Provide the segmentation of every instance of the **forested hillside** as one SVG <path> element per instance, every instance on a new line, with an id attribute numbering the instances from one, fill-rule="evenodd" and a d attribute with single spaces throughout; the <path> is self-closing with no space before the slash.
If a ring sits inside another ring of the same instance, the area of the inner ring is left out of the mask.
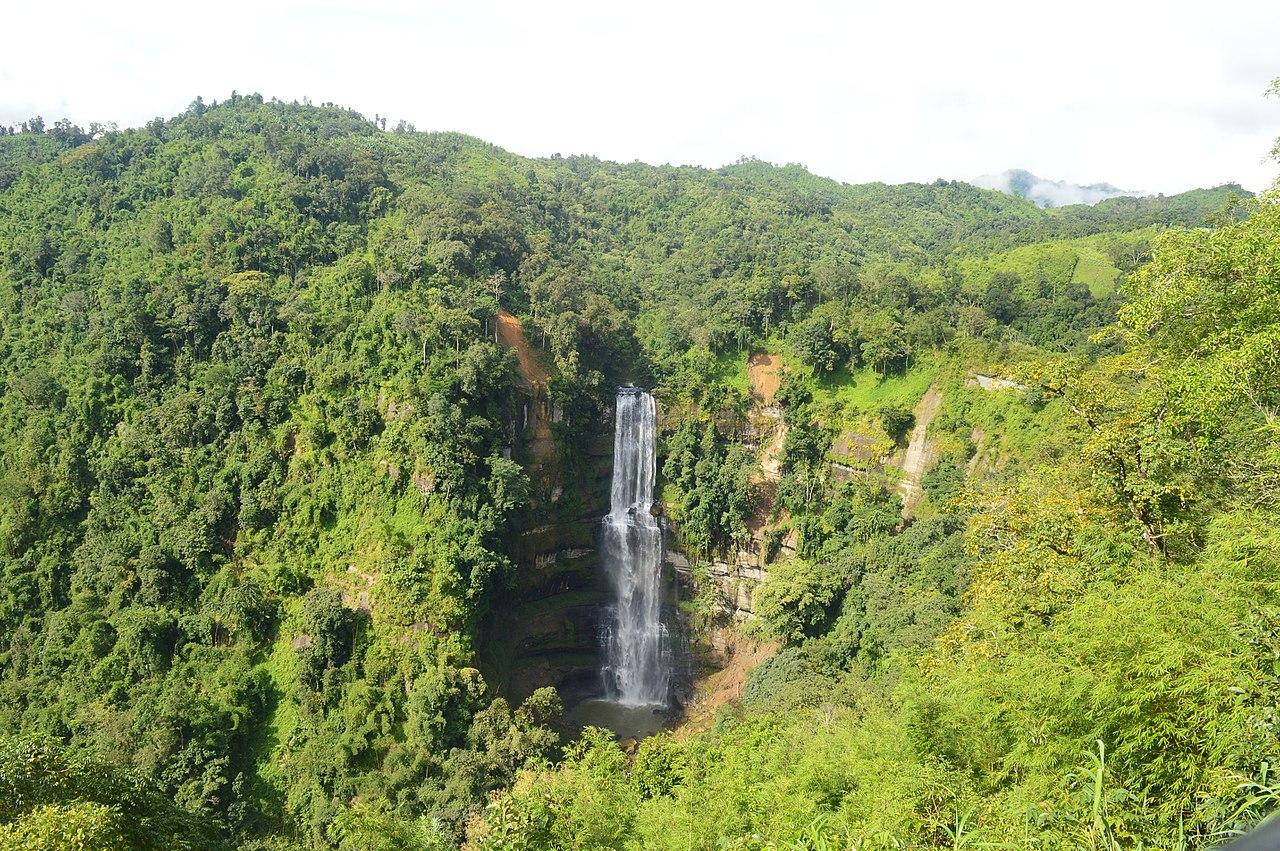
<path id="1" fill-rule="evenodd" d="M 1278 754 L 1277 488 L 1280 484 L 1280 221 L 1274 203 L 1228 187 L 1051 210 L 962 183 L 851 186 L 750 159 L 716 170 L 617 164 L 584 157 L 524 159 L 463 135 L 384 131 L 351 111 L 238 96 L 133 130 L 84 132 L 65 123 L 0 137 L 0 734 L 0 847 L 520 848 L 1203 847 L 1254 823 L 1280 801 L 1269 768 Z M 516 316 L 546 371 L 566 477 L 582 441 L 599 430 L 619 381 L 653 386 L 663 408 L 663 500 L 695 574 L 686 612 L 695 631 L 723 625 L 704 567 L 755 536 L 767 542 L 771 567 L 741 632 L 778 648 L 705 732 L 647 738 L 633 754 L 598 730 L 567 747 L 550 725 L 563 707 L 551 688 L 517 702 L 487 683 L 478 647 L 496 641 L 517 572 L 512 531 L 548 509 L 512 445 L 529 426 L 516 401 L 517 359 L 495 334 L 500 310 Z M 745 365 L 754 352 L 779 359 L 777 457 L 761 442 Z M 903 510 L 900 469 L 926 389 L 939 396 L 919 497 Z"/>

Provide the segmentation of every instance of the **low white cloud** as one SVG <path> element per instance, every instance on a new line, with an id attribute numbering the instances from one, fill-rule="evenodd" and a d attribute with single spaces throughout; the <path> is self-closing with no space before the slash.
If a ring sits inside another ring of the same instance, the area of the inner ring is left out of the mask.
<path id="1" fill-rule="evenodd" d="M 998 174 L 980 176 L 969 181 L 977 186 L 1020 196 L 1029 199 L 1041 207 L 1057 207 L 1082 204 L 1092 205 L 1106 199 L 1125 196 L 1142 196 L 1149 193 L 1135 190 L 1124 190 L 1107 183 L 1083 185 L 1041 178 L 1024 170 L 1007 170 Z"/>

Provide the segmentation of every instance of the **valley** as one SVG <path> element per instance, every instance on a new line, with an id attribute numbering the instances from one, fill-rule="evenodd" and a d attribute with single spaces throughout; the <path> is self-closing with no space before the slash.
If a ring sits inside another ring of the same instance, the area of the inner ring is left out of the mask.
<path id="1" fill-rule="evenodd" d="M 391 130 L 348 109 L 236 95 L 137 128 L 0 134 L 0 847 L 36 847 L 69 824 L 86 848 L 388 851 L 1055 848 L 1208 848 L 1258 823 L 1276 804 L 1278 579 L 1280 207 L 1235 185 L 1053 208 L 958 181 L 851 185 L 747 157 L 720 169 L 618 163 L 587 156 L 522 157 L 464 134 Z"/>

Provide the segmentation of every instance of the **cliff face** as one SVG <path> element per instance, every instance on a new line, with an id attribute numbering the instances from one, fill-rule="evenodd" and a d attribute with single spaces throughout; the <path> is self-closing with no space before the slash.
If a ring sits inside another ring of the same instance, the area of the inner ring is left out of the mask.
<path id="1" fill-rule="evenodd" d="M 748 522 L 749 537 L 744 546 L 717 554 L 702 567 L 702 580 L 710 583 L 714 590 L 717 623 L 705 638 L 714 650 L 724 653 L 733 636 L 721 627 L 731 628 L 754 616 L 753 597 L 755 588 L 767 577 L 768 564 L 794 555 L 796 543 L 793 532 L 770 545 L 766 524 L 774 508 L 774 496 L 781 473 L 781 455 L 787 428 L 774 398 L 780 384 L 782 366 L 781 357 L 757 352 L 748 361 L 748 377 L 752 403 L 748 418 L 747 441 L 756 448 L 760 467 L 754 483 L 759 497 L 755 514 Z M 696 583 L 693 565 L 679 549 L 678 529 L 667 540 L 666 562 L 690 595 Z"/>
<path id="2" fill-rule="evenodd" d="M 517 702 L 541 686 L 555 686 L 567 705 L 598 692 L 600 663 L 599 636 L 600 611 L 607 598 L 599 566 L 598 537 L 601 517 L 608 511 L 613 446 L 611 419 L 602 420 L 578 446 L 563 446 L 555 439 L 555 426 L 562 416 L 548 396 L 549 372 L 527 340 L 518 319 L 504 312 L 498 315 L 495 331 L 498 341 L 515 352 L 518 365 L 517 387 L 507 411 L 510 457 L 522 465 L 532 481 L 530 504 L 513 527 L 507 550 L 516 566 L 510 587 L 498 593 L 481 638 L 480 655 L 487 681 L 510 699 Z"/>
<path id="3" fill-rule="evenodd" d="M 795 555 L 794 539 L 790 535 L 777 546 L 777 551 L 769 557 L 768 546 L 763 529 L 753 529 L 748 543 L 745 547 L 718 554 L 704 565 L 704 579 L 712 584 L 716 593 L 717 615 L 723 620 L 734 625 L 740 624 L 754 615 L 753 594 L 756 587 L 767 578 L 769 564 Z M 693 564 L 678 548 L 678 534 L 668 539 L 665 562 L 684 586 L 691 588 L 695 582 Z M 710 642 L 714 645 L 720 640 L 713 635 Z"/>
<path id="4" fill-rule="evenodd" d="M 484 633 L 482 649 L 486 678 L 512 700 L 521 700 L 538 687 L 555 686 L 567 706 L 600 694 L 602 657 L 600 635 L 602 609 L 610 603 L 610 593 L 601 564 L 600 538 L 603 518 L 608 513 L 613 465 L 613 417 L 605 416 L 587 439 L 570 448 L 551 442 L 552 452 L 537 436 L 543 429 L 540 419 L 556 420 L 555 408 L 538 399 L 538 391 L 522 389 L 514 409 L 521 422 L 526 404 L 531 412 L 528 426 L 516 431 L 511 454 L 529 473 L 533 487 L 532 501 L 508 548 L 516 565 L 514 585 L 499 597 Z M 673 644 L 672 682 L 676 701 L 682 701 L 689 688 L 685 644 L 686 626 L 681 620 L 674 593 L 663 600 L 663 616 Z M 667 559 L 663 585 L 673 590 L 671 570 L 689 565 L 671 534 L 665 536 Z"/>
<path id="5" fill-rule="evenodd" d="M 599 686 L 599 613 L 607 598 L 599 567 L 598 537 L 601 516 L 607 511 L 612 446 L 607 440 L 595 439 L 579 449 L 571 467 L 558 460 L 535 466 L 535 496 L 511 547 L 516 569 L 514 586 L 504 595 L 488 625 L 486 657 L 497 663 L 490 674 L 504 693 L 518 701 L 540 686 L 554 685 L 568 704 L 595 693 Z"/>
<path id="6" fill-rule="evenodd" d="M 714 593 L 716 625 L 705 638 L 714 650 L 723 651 L 733 638 L 722 630 L 740 624 L 754 616 L 754 591 L 768 576 L 770 565 L 794 557 L 799 542 L 796 530 L 790 527 L 785 511 L 775 516 L 775 493 L 782 474 L 781 455 L 788 428 L 774 400 L 782 368 L 780 358 L 756 353 L 747 364 L 751 401 L 745 440 L 756 449 L 759 468 L 755 481 L 757 503 L 754 516 L 748 519 L 746 543 L 715 555 L 696 569 L 678 549 L 678 530 L 669 538 L 666 559 L 690 595 L 695 594 L 699 583 L 709 583 Z M 944 399 L 939 386 L 931 385 L 913 408 L 913 426 L 908 440 L 897 445 L 877 427 L 868 432 L 866 424 L 847 424 L 837 435 L 827 455 L 831 482 L 838 483 L 869 475 L 894 483 L 903 501 L 902 523 L 910 522 L 923 497 L 923 477 L 936 461 L 937 448 L 928 431 Z"/>

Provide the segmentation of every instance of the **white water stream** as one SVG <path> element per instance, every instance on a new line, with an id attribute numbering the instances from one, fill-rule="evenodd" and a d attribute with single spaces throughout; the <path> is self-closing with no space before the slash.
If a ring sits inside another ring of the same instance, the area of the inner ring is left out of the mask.
<path id="1" fill-rule="evenodd" d="M 605 656 L 604 683 L 607 699 L 628 706 L 666 707 L 671 683 L 671 653 L 667 630 L 662 621 L 662 593 L 663 529 L 652 511 L 655 472 L 656 406 L 652 395 L 635 388 L 622 388 L 617 395 L 614 456 L 610 514 L 603 521 L 602 564 L 614 592 L 614 603 L 602 624 L 602 640 Z"/>

